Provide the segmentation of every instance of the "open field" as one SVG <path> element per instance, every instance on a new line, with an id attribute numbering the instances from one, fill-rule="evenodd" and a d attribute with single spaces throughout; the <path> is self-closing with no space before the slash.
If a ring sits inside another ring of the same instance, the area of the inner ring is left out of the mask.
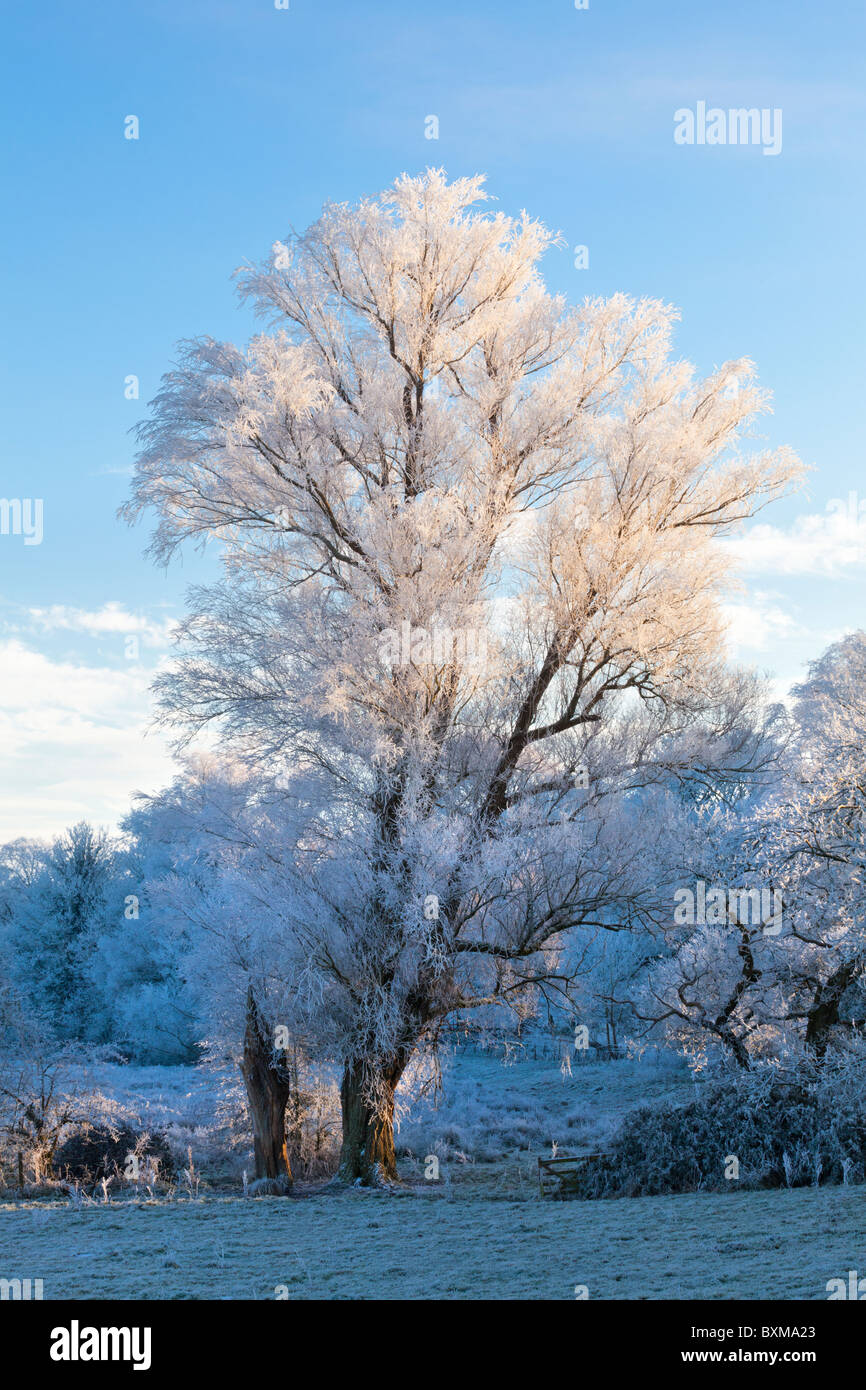
<path id="1" fill-rule="evenodd" d="M 305 1198 L 218 1198 L 90 1207 L 83 1210 L 24 1202 L 0 1207 L 0 1276 L 43 1278 L 45 1299 L 272 1299 L 281 1285 L 284 1297 L 306 1299 L 575 1299 L 575 1285 L 586 1285 L 590 1299 L 827 1299 L 826 1282 L 853 1269 L 866 1270 L 866 1202 L 861 1188 L 831 1188 L 720 1195 L 689 1195 L 589 1203 L 454 1197 L 430 1190 L 394 1196 L 348 1191 Z"/>
<path id="2" fill-rule="evenodd" d="M 149 1197 L 129 1186 L 77 1207 L 64 1197 L 0 1201 L 0 1278 L 43 1278 L 45 1298 L 274 1299 L 280 1285 L 289 1298 L 574 1299 L 576 1286 L 585 1284 L 590 1299 L 825 1299 L 827 1280 L 866 1268 L 866 1190 L 862 1186 L 671 1196 L 610 1201 L 540 1201 L 536 1178 L 536 1156 L 602 1142 L 627 1112 L 638 1104 L 690 1099 L 695 1089 L 685 1070 L 632 1061 L 577 1066 L 569 1076 L 549 1059 L 505 1065 L 491 1057 L 460 1053 L 449 1061 L 438 1099 L 414 1103 L 397 1136 L 405 1190 L 390 1194 L 299 1183 L 293 1199 L 240 1196 L 240 1169 L 250 1163 L 243 1149 L 227 1150 L 212 1076 L 188 1068 L 105 1068 L 98 1081 L 140 1124 L 167 1127 L 180 1159 L 190 1145 L 203 1185 L 195 1199 L 180 1184 L 171 1194 Z M 423 1182 L 424 1155 L 440 1155 L 441 1182 Z"/>

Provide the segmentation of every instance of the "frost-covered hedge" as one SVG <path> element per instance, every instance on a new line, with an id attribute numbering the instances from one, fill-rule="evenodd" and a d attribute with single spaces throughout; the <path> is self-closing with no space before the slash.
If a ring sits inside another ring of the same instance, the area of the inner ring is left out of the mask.
<path id="1" fill-rule="evenodd" d="M 583 1169 L 576 1179 L 575 1192 L 580 1197 L 642 1196 L 699 1191 L 712 1191 L 863 1182 L 866 1175 L 866 1098 L 862 1085 L 850 1085 L 844 1073 L 780 1086 L 770 1068 L 756 1075 L 714 1086 L 707 1094 L 689 1104 L 642 1107 L 630 1114 L 612 1139 L 608 1153 Z"/>
<path id="2" fill-rule="evenodd" d="M 70 1180 L 87 1182 L 109 1177 L 136 1177 L 149 1174 L 166 1179 L 174 1175 L 175 1169 L 173 1157 L 165 1136 L 160 1133 L 137 1132 L 128 1125 L 110 1126 L 88 1125 L 70 1135 L 54 1156 L 54 1172 Z"/>

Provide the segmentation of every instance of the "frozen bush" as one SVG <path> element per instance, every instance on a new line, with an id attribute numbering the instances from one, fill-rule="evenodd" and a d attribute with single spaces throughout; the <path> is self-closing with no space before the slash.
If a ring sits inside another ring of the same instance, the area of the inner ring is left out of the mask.
<path id="1" fill-rule="evenodd" d="M 780 1083 L 777 1070 L 769 1066 L 748 1077 L 716 1085 L 699 1099 L 682 1106 L 641 1107 L 628 1116 L 611 1140 L 608 1153 L 585 1168 L 576 1178 L 573 1190 L 582 1197 L 642 1196 L 702 1190 L 725 1190 L 809 1185 L 819 1180 L 826 1184 L 863 1180 L 866 1157 L 866 1100 L 861 1089 L 838 1090 L 825 1078 Z"/>
<path id="2" fill-rule="evenodd" d="M 107 1126 L 88 1125 L 77 1130 L 66 1139 L 56 1152 L 54 1160 L 55 1172 L 73 1181 L 93 1182 L 110 1177 L 123 1177 L 136 1181 L 158 1177 L 165 1180 L 174 1176 L 174 1162 L 170 1148 L 164 1135 L 137 1132 L 127 1125 Z"/>

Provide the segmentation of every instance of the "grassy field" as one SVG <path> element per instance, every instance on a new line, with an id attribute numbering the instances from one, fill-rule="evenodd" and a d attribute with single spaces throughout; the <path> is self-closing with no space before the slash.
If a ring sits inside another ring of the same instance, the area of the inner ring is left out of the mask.
<path id="1" fill-rule="evenodd" d="M 0 1277 L 43 1278 L 45 1298 L 269 1299 L 281 1296 L 298 1299 L 574 1299 L 576 1285 L 586 1286 L 589 1299 L 827 1299 L 826 1282 L 855 1268 L 866 1273 L 866 1201 L 861 1188 L 838 1188 L 648 1198 L 599 1202 L 543 1202 L 527 1193 L 523 1200 L 462 1195 L 429 1190 L 391 1196 L 350 1190 L 293 1199 L 215 1197 L 94 1206 L 78 1210 L 50 1203 L 5 1203 L 0 1209 Z"/>
<path id="2" fill-rule="evenodd" d="M 536 1156 L 602 1143 L 635 1105 L 689 1100 L 696 1092 L 685 1070 L 626 1063 L 579 1066 L 568 1076 L 550 1058 L 507 1067 L 492 1058 L 459 1055 L 449 1063 L 442 1094 L 405 1115 L 397 1141 L 406 1188 L 394 1195 L 300 1184 L 293 1199 L 242 1197 L 240 1175 L 251 1159 L 242 1150 L 229 1154 L 215 1107 L 214 1077 L 190 1068 L 106 1068 L 102 1086 L 123 1100 L 136 1124 L 168 1128 L 181 1161 L 190 1147 L 203 1184 L 195 1199 L 180 1184 L 169 1196 L 117 1189 L 110 1200 L 75 1206 L 64 1197 L 0 1200 L 0 1278 L 43 1278 L 45 1298 L 274 1299 L 278 1295 L 304 1299 L 574 1299 L 576 1286 L 585 1286 L 590 1299 L 825 1299 L 827 1281 L 855 1269 L 866 1275 L 866 1187 L 701 1194 L 594 1202 L 539 1200 Z M 440 1157 L 442 1182 L 423 1182 L 425 1155 Z"/>

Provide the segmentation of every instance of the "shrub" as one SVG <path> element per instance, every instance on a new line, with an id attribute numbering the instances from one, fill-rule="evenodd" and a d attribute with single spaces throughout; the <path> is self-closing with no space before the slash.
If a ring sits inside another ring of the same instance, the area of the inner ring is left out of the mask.
<path id="1" fill-rule="evenodd" d="M 703 1190 L 710 1191 L 863 1181 L 866 1164 L 866 1103 L 856 1091 L 841 1095 L 825 1083 L 778 1084 L 770 1068 L 744 1080 L 717 1085 L 704 1097 L 683 1106 L 642 1107 L 629 1115 L 611 1140 L 609 1151 L 578 1174 L 569 1192 L 582 1197 L 604 1197 L 657 1195 Z M 734 1157 L 738 1162 L 738 1177 L 725 1177 Z"/>
<path id="2" fill-rule="evenodd" d="M 160 1133 L 137 1132 L 128 1125 L 112 1126 L 87 1125 L 72 1133 L 57 1150 L 54 1161 L 55 1172 L 73 1181 L 90 1182 L 117 1176 L 132 1178 L 139 1174 L 144 1181 L 153 1168 L 161 1179 L 171 1178 L 175 1171 L 173 1159 L 166 1137 Z"/>

